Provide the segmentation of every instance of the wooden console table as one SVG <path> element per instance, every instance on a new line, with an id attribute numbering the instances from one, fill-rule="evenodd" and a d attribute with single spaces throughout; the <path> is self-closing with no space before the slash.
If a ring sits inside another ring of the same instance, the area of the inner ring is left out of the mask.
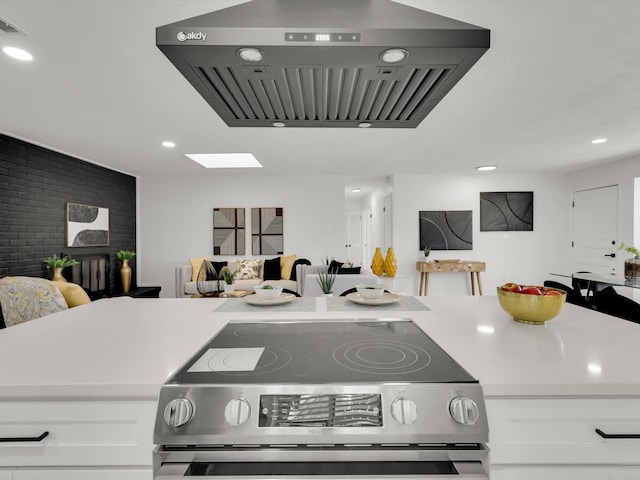
<path id="1" fill-rule="evenodd" d="M 421 274 L 420 280 L 419 293 L 420 296 L 426 296 L 428 291 L 428 279 L 429 273 L 446 272 L 470 272 L 471 286 L 472 295 L 475 295 L 475 280 L 477 280 L 479 295 L 483 295 L 480 273 L 486 271 L 486 263 L 477 261 L 460 261 L 454 262 L 442 261 L 418 262 L 416 264 L 416 268 Z"/>

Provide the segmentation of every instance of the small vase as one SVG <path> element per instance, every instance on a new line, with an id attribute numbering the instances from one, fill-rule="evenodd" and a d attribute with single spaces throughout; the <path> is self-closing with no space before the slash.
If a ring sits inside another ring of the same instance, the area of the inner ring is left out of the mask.
<path id="1" fill-rule="evenodd" d="M 66 282 L 67 280 L 63 277 L 62 272 L 63 268 L 61 267 L 55 267 L 57 268 L 53 268 L 53 272 L 51 280 L 53 281 Z"/>
<path id="2" fill-rule="evenodd" d="M 633 281 L 635 283 L 640 283 L 640 257 L 634 256 L 636 257 L 625 260 L 624 268 L 624 272 L 625 280 L 629 281 Z"/>
<path id="3" fill-rule="evenodd" d="M 371 267 L 372 273 L 378 276 L 382 275 L 384 271 L 384 260 L 381 251 L 381 247 L 376 247 L 372 261 Z"/>
<path id="4" fill-rule="evenodd" d="M 397 272 L 397 260 L 392 247 L 389 247 L 386 256 L 384 263 L 384 272 L 386 276 L 392 278 L 396 276 Z"/>
<path id="5" fill-rule="evenodd" d="M 128 293 L 130 289 L 131 283 L 131 279 L 132 271 L 127 259 L 122 260 L 122 265 L 120 269 L 121 281 L 122 285 L 122 289 L 124 293 Z"/>
<path id="6" fill-rule="evenodd" d="M 233 284 L 226 284 L 225 282 L 224 289 L 224 293 L 228 294 L 234 292 L 235 288 Z"/>
<path id="7" fill-rule="evenodd" d="M 333 293 L 323 293 L 323 296 L 326 297 L 333 297 Z"/>

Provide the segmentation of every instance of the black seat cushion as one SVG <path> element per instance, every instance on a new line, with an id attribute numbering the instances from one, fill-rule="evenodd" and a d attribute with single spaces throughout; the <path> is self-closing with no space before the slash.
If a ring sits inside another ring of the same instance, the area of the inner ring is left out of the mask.
<path id="1" fill-rule="evenodd" d="M 563 290 L 567 292 L 567 297 L 566 302 L 585 307 L 589 307 L 590 306 L 586 299 L 582 295 L 579 291 L 562 283 L 550 280 L 544 281 L 544 286 L 546 287 Z"/>
<path id="2" fill-rule="evenodd" d="M 613 287 L 610 286 L 594 293 L 594 302 L 596 310 L 610 315 L 628 320 L 636 323 L 640 323 L 640 304 L 625 296 L 618 294 Z"/>

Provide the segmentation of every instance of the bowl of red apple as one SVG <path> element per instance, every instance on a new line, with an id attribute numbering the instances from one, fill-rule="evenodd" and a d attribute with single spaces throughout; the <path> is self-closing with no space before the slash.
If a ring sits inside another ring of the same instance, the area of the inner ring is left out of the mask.
<path id="1" fill-rule="evenodd" d="M 554 318 L 560 313 L 566 300 L 567 293 L 560 289 L 541 286 L 523 285 L 511 282 L 496 288 L 499 302 L 504 311 L 513 317 L 514 320 L 523 323 L 540 325 L 545 323 Z"/>

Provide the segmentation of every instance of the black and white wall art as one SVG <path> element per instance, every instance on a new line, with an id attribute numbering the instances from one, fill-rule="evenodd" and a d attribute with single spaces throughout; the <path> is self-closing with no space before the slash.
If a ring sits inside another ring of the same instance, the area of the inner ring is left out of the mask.
<path id="1" fill-rule="evenodd" d="M 464 210 L 462 211 L 419 211 L 420 250 L 427 248 L 434 250 L 470 250 L 473 248 L 472 233 L 472 210 Z"/>
<path id="2" fill-rule="evenodd" d="M 525 192 L 480 192 L 480 231 L 533 231 L 533 192 L 529 191 Z"/>
<path id="3" fill-rule="evenodd" d="M 264 255 L 283 254 L 283 208 L 251 208 L 251 215 L 252 243 L 252 255 Z"/>
<path id="4" fill-rule="evenodd" d="M 213 208 L 213 255 L 245 255 L 245 208 Z"/>
<path id="5" fill-rule="evenodd" d="M 109 246 L 109 209 L 104 207 L 92 206 L 74 203 L 66 203 L 66 221 L 67 247 L 82 247 L 105 246 Z"/>

